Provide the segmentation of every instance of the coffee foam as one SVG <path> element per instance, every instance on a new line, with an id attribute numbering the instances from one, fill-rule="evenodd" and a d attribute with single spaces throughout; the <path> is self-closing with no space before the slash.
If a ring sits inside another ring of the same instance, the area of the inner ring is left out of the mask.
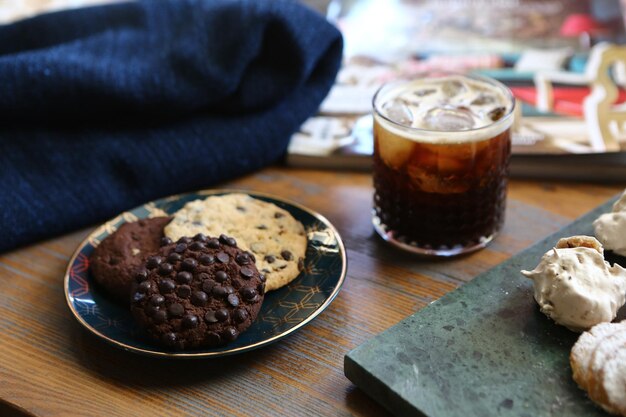
<path id="1" fill-rule="evenodd" d="M 375 120 L 386 130 L 396 135 L 418 142 L 449 144 L 479 141 L 493 138 L 510 127 L 513 121 L 512 114 L 514 102 L 510 95 L 504 89 L 485 81 L 453 75 L 439 78 L 423 79 L 389 85 L 382 88 L 375 98 Z M 428 112 L 435 108 L 446 109 L 460 109 L 462 115 L 470 118 L 473 124 L 470 128 L 455 130 L 437 130 L 428 124 Z M 412 114 L 412 122 L 404 124 L 386 114 L 385 106 L 394 102 L 401 103 Z M 499 107 L 504 108 L 504 115 L 494 122 L 488 113 Z"/>

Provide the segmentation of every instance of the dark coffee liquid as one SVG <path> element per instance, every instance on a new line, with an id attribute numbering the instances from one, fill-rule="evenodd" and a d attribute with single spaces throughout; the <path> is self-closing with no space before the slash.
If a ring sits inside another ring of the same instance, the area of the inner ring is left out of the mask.
<path id="1" fill-rule="evenodd" d="M 385 130 L 375 123 L 374 128 L 375 143 L 374 162 L 374 209 L 383 229 L 395 239 L 408 245 L 437 249 L 477 244 L 496 233 L 503 224 L 505 207 L 508 163 L 510 151 L 510 130 L 508 129 L 491 139 L 481 141 L 455 144 L 430 144 L 415 142 L 397 136 Z M 406 157 L 398 159 L 381 155 L 381 148 L 386 140 L 395 141 L 408 141 L 412 144 L 403 146 Z"/>

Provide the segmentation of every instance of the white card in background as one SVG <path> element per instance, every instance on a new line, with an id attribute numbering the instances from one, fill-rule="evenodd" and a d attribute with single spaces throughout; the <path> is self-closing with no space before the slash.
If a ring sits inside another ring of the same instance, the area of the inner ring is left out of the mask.
<path id="1" fill-rule="evenodd" d="M 357 115 L 370 113 L 372 109 L 372 99 L 379 86 L 377 85 L 372 86 L 352 85 L 335 85 L 320 106 L 319 113 L 327 115 L 344 115 L 348 114 Z"/>
<path id="2" fill-rule="evenodd" d="M 354 121 L 353 118 L 325 117 L 318 116 L 309 119 L 301 126 L 300 131 L 296 133 L 292 136 L 288 151 L 293 154 L 316 155 L 328 155 L 340 147 L 348 145 L 354 140 L 351 135 L 351 126 Z"/>

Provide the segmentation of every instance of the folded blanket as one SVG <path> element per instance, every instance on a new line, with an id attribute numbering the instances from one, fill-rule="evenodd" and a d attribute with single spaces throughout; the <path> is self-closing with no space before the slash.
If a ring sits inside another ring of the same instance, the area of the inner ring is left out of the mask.
<path id="1" fill-rule="evenodd" d="M 331 86 L 341 61 L 342 40 L 337 30 L 312 10 L 289 0 L 145 0 L 48 14 L 0 27 L 0 211 L 0 252 L 34 241 L 98 222 L 157 197 L 206 187 L 258 169 L 279 159 L 285 152 L 290 136 L 308 116 L 314 113 Z"/>

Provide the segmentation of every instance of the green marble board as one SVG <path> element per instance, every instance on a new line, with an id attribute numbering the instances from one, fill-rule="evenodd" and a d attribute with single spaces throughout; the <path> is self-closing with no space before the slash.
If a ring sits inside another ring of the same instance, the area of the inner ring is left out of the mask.
<path id="1" fill-rule="evenodd" d="M 565 228 L 492 269 L 484 273 L 351 351 L 345 356 L 344 373 L 351 381 L 393 413 L 402 416 L 455 417 L 516 416 L 520 417 L 563 416 L 607 416 L 605 412 L 593 404 L 572 380 L 568 355 L 578 335 L 552 322 L 540 312 L 533 298 L 532 282 L 519 274 L 520 269 L 533 269 L 544 253 L 552 247 L 560 237 L 582 234 L 593 235 L 592 221 L 602 213 L 610 211 L 613 200 L 592 211 Z M 626 259 L 616 257 L 608 260 L 626 266 Z M 619 315 L 623 317 L 626 312 L 624 307 Z"/>

